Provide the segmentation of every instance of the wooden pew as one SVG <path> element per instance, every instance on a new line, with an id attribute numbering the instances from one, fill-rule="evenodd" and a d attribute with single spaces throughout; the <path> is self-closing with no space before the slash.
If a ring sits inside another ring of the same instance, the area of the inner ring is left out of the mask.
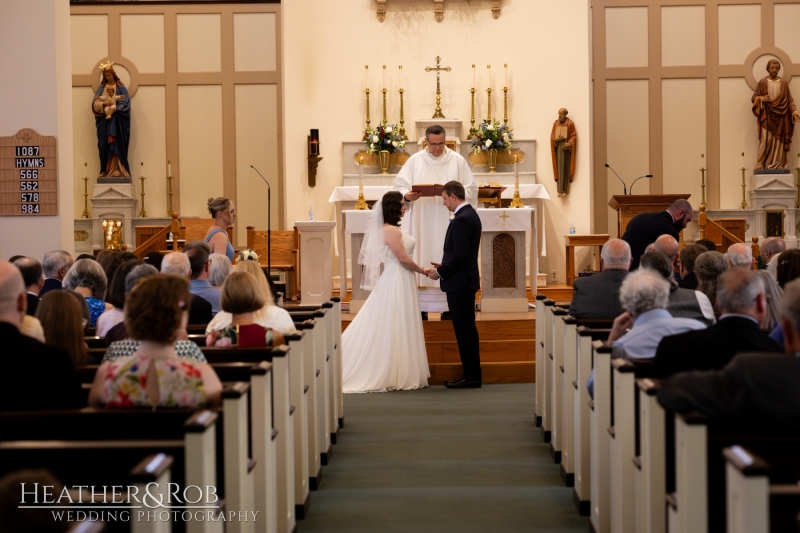
<path id="1" fill-rule="evenodd" d="M 321 384 L 318 367 L 319 356 L 316 352 L 320 349 L 321 341 L 321 329 L 315 320 L 308 319 L 301 322 L 295 322 L 295 327 L 304 332 L 304 344 L 303 373 L 305 382 L 303 390 L 306 408 L 307 424 L 306 428 L 307 438 L 307 462 L 309 491 L 315 491 L 319 489 L 322 477 L 322 453 L 321 445 L 324 428 L 324 418 L 319 410 L 318 389 Z"/>
<path id="2" fill-rule="evenodd" d="M 594 398 L 589 404 L 590 410 L 590 499 L 591 503 L 590 516 L 591 525 L 595 533 L 611 533 L 611 485 L 609 465 L 610 451 L 610 444 L 607 433 L 612 424 L 611 395 L 611 390 L 608 385 L 611 381 L 611 347 L 607 347 L 603 341 L 593 341 Z"/>
<path id="3" fill-rule="evenodd" d="M 635 508 L 635 518 L 636 530 L 645 533 L 666 533 L 666 509 L 665 505 L 666 489 L 667 415 L 656 399 L 660 387 L 657 379 L 641 378 L 636 380 L 638 398 L 636 454 L 634 476 Z"/>
<path id="4" fill-rule="evenodd" d="M 307 515 L 310 503 L 309 480 L 309 445 L 308 408 L 306 396 L 306 391 L 310 388 L 306 385 L 305 366 L 305 357 L 313 357 L 313 347 L 311 336 L 301 329 L 297 333 L 283 335 L 292 352 L 290 360 L 290 402 L 293 410 L 294 452 L 294 500 L 296 520 L 303 520 Z"/>
<path id="5" fill-rule="evenodd" d="M 271 380 L 266 376 L 253 375 L 252 419 L 253 443 L 253 452 L 256 457 L 265 459 L 266 467 L 257 469 L 255 477 L 256 488 L 266 492 L 256 491 L 256 498 L 271 504 L 271 493 L 276 495 L 278 533 L 291 532 L 295 526 L 294 475 L 294 424 L 292 418 L 293 412 L 290 404 L 289 347 L 284 345 L 273 348 L 239 347 L 222 348 L 204 347 L 203 352 L 210 364 L 239 362 L 248 363 L 271 362 Z M 247 421 L 248 415 L 246 405 L 243 412 L 237 412 L 237 420 Z M 274 493 L 270 491 L 273 474 L 277 489 Z M 269 466 L 275 466 L 271 472 Z"/>
<path id="6" fill-rule="evenodd" d="M 590 489 L 591 483 L 590 444 L 591 440 L 590 423 L 590 407 L 591 400 L 586 385 L 592 369 L 593 356 L 592 351 L 592 342 L 597 341 L 605 341 L 610 333 L 610 329 L 600 329 L 592 328 L 582 325 L 576 325 L 576 378 L 571 384 L 571 389 L 574 397 L 574 428 L 573 432 L 574 460 L 574 481 L 573 498 L 581 516 L 590 516 Z"/>
<path id="7" fill-rule="evenodd" d="M 545 320 L 544 318 L 543 356 L 541 364 L 542 370 L 541 381 L 537 381 L 537 405 L 538 407 L 539 389 L 541 389 L 541 413 L 542 421 L 540 426 L 544 442 L 549 443 L 551 440 L 551 434 L 552 420 L 550 400 L 550 380 L 552 361 L 550 357 L 553 351 L 553 327 L 554 319 L 553 310 L 555 306 L 555 301 L 546 298 L 543 302 L 545 307 L 544 310 Z M 538 361 L 537 367 L 541 365 Z"/>
<path id="8" fill-rule="evenodd" d="M 536 332 L 535 333 L 535 358 L 536 362 L 535 369 L 535 383 L 536 381 L 534 404 L 534 411 L 537 427 L 541 427 L 543 414 L 543 403 L 542 394 L 544 379 L 544 363 L 545 353 L 544 349 L 545 327 L 545 320 L 546 308 L 544 303 L 546 296 L 542 294 L 536 294 L 535 321 Z"/>
<path id="9" fill-rule="evenodd" d="M 553 316 L 552 325 L 552 352 L 548 354 L 548 389 L 549 395 L 548 402 L 551 427 L 550 454 L 555 463 L 561 463 L 563 443 L 562 426 L 563 426 L 562 413 L 564 405 L 562 400 L 563 390 L 562 368 L 564 364 L 565 338 L 565 328 L 564 319 L 568 314 L 568 310 L 559 306 L 554 306 L 552 312 Z"/>

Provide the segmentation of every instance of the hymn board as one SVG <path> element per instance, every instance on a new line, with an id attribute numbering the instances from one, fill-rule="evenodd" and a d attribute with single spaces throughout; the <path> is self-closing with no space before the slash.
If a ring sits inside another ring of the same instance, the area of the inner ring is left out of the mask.
<path id="1" fill-rule="evenodd" d="M 41 136 L 33 130 L 27 128 L 21 130 L 14 136 L 0 137 L 0 216 L 39 215 L 58 215 L 57 190 L 57 171 L 56 140 L 55 136 Z"/>

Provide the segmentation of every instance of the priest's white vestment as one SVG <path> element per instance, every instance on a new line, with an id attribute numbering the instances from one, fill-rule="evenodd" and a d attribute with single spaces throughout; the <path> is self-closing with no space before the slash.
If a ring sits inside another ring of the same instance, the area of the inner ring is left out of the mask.
<path id="1" fill-rule="evenodd" d="M 425 184 L 444 184 L 450 181 L 458 181 L 464 186 L 466 199 L 473 207 L 477 206 L 478 187 L 467 161 L 458 153 L 448 148 L 437 159 L 425 148 L 410 157 L 396 177 L 393 189 L 405 195 L 411 191 L 412 185 Z M 409 208 L 401 223 L 401 228 L 415 238 L 416 244 L 413 258 L 421 267 L 430 267 L 432 262 L 440 263 L 442 259 L 444 242 L 451 214 L 444 205 L 441 197 L 422 197 L 415 201 L 406 203 Z M 439 281 L 434 281 L 422 275 L 418 275 L 418 281 L 421 311 L 440 312 L 447 311 L 446 295 L 440 290 Z"/>

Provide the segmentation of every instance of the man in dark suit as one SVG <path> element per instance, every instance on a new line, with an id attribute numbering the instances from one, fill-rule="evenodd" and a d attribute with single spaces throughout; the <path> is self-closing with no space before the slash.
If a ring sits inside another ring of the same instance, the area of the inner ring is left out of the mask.
<path id="1" fill-rule="evenodd" d="M 784 354 L 770 353 L 740 353 L 723 370 L 705 371 L 695 371 L 680 373 L 662 382 L 658 398 L 659 403 L 667 409 L 684 412 L 695 410 L 717 419 L 740 421 L 799 429 L 800 425 L 800 396 L 797 392 L 800 381 L 800 291 L 800 280 L 794 280 L 784 287 L 782 328 L 784 332 Z"/>
<path id="2" fill-rule="evenodd" d="M 601 272 L 590 276 L 576 279 L 573 287 L 574 291 L 569 310 L 569 314 L 579 319 L 607 319 L 612 320 L 624 312 L 619 297 L 620 286 L 627 275 L 632 260 L 630 247 L 627 242 L 620 239 L 611 239 L 603 245 L 601 252 Z"/>
<path id="3" fill-rule="evenodd" d="M 180 276 L 189 279 L 191 276 L 191 267 L 189 258 L 184 253 L 178 252 L 172 252 L 165 255 L 162 262 L 161 272 Z M 200 296 L 196 295 L 192 295 L 190 304 L 188 320 L 189 324 L 208 324 L 211 320 L 213 316 L 211 303 Z"/>
<path id="4" fill-rule="evenodd" d="M 0 261 L 0 343 L 3 353 L 3 371 L 0 375 L 0 411 L 67 408 L 80 407 L 83 402 L 80 382 L 67 352 L 59 348 L 49 346 L 20 333 L 19 329 L 26 311 L 27 300 L 22 276 L 16 267 L 5 261 Z"/>
<path id="5" fill-rule="evenodd" d="M 27 308 L 27 314 L 31 316 L 35 315 L 40 298 L 39 294 L 44 282 L 42 265 L 34 258 L 24 257 L 16 260 L 13 264 L 21 271 L 26 288 Z"/>
<path id="6" fill-rule="evenodd" d="M 51 290 L 62 290 L 62 281 L 66 274 L 72 266 L 74 262 L 72 257 L 68 252 L 61 250 L 54 250 L 46 253 L 43 258 L 42 265 L 45 277 L 44 285 L 39 293 L 40 298 Z"/>
<path id="7" fill-rule="evenodd" d="M 671 235 L 678 242 L 680 232 L 693 219 L 693 210 L 691 205 L 687 200 L 679 199 L 672 203 L 666 211 L 647 213 L 641 213 L 630 220 L 622 239 L 629 243 L 633 259 L 631 270 L 637 269 L 639 265 L 639 260 L 649 244 L 653 243 L 663 234 Z"/>
<path id="8" fill-rule="evenodd" d="M 746 352 L 783 352 L 783 346 L 760 331 L 760 324 L 767 312 L 764 283 L 755 271 L 741 268 L 727 270 L 718 280 L 717 303 L 722 315 L 716 324 L 708 328 L 665 337 L 661 341 L 656 352 L 652 373 L 653 377 L 666 378 L 676 373 L 692 370 L 705 370 L 720 369 L 730 362 L 737 353 Z"/>
<path id="9" fill-rule="evenodd" d="M 482 381 L 479 352 L 479 337 L 475 321 L 475 296 L 480 287 L 478 264 L 478 254 L 482 229 L 481 221 L 477 213 L 465 200 L 465 190 L 462 184 L 456 181 L 450 181 L 444 185 L 442 195 L 444 204 L 452 214 L 450 223 L 445 237 L 442 263 L 432 263 L 435 269 L 428 269 L 427 273 L 431 279 L 441 279 L 441 288 L 446 294 L 449 308 L 462 363 L 463 375 L 458 379 L 445 382 L 447 388 L 480 388 Z"/>

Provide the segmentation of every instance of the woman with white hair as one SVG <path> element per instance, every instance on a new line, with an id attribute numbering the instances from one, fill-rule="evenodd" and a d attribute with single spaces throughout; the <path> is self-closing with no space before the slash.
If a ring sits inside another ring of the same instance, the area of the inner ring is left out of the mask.
<path id="1" fill-rule="evenodd" d="M 90 259 L 81 259 L 76 261 L 64 277 L 63 289 L 72 290 L 80 294 L 85 298 L 90 310 L 90 326 L 95 328 L 99 315 L 114 307 L 104 301 L 107 287 L 107 276 L 98 262 Z"/>
<path id="2" fill-rule="evenodd" d="M 223 283 L 234 267 L 226 255 L 214 253 L 211 253 L 209 257 L 210 264 L 208 280 L 211 286 L 221 291 Z"/>

